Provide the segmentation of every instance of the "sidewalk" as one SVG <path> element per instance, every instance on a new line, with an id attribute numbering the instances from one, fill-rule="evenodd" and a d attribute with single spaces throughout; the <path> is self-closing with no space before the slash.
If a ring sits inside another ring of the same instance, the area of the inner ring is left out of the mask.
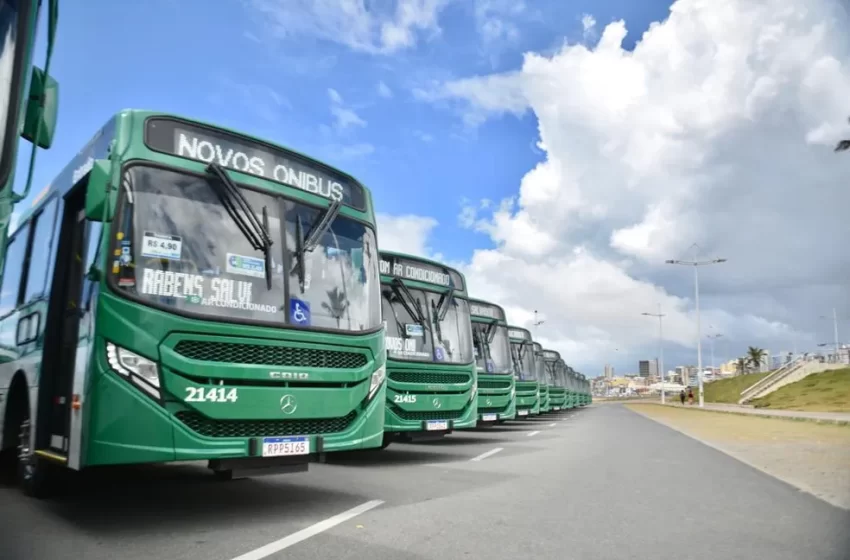
<path id="1" fill-rule="evenodd" d="M 703 410 L 717 412 L 728 413 L 806 421 L 844 425 L 850 425 L 850 413 L 797 411 L 770 409 L 763 408 L 759 409 L 750 406 L 731 404 L 705 403 Z M 699 410 L 698 404 L 683 406 L 677 403 L 672 404 L 668 402 L 666 406 Z"/>

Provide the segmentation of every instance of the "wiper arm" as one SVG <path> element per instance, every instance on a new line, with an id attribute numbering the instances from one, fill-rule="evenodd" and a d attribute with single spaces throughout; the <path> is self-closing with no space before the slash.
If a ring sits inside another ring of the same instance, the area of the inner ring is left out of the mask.
<path id="1" fill-rule="evenodd" d="M 436 305 L 437 315 L 437 320 L 441 322 L 445 319 L 449 309 L 449 305 L 451 304 L 453 296 L 455 290 L 453 287 L 449 287 L 441 296 L 440 299 Z"/>
<path id="2" fill-rule="evenodd" d="M 394 278 L 392 284 L 392 288 L 407 312 L 415 321 L 426 329 L 431 330 L 418 302 L 399 278 Z"/>
<path id="3" fill-rule="evenodd" d="M 209 183 L 213 188 L 223 206 L 254 250 L 263 252 L 265 259 L 265 273 L 268 289 L 272 288 L 271 253 L 270 249 L 273 243 L 268 230 L 268 215 L 267 208 L 263 206 L 263 223 L 258 220 L 255 212 L 244 195 L 234 184 L 225 170 L 219 165 L 211 162 L 207 167 L 207 171 L 218 179 L 220 183 L 213 181 Z"/>
<path id="4" fill-rule="evenodd" d="M 301 291 L 304 292 L 304 279 L 305 275 L 304 264 L 304 257 L 308 252 L 312 252 L 317 246 L 322 236 L 330 229 L 331 225 L 338 215 L 342 206 L 342 201 L 335 201 L 321 213 L 317 217 L 305 237 L 303 234 L 303 229 L 299 219 L 296 223 L 296 248 L 293 258 L 293 264 L 290 274 L 298 267 L 298 274 Z"/>
<path id="5" fill-rule="evenodd" d="M 489 323 L 487 329 L 487 338 L 488 346 L 495 339 L 496 328 L 498 321 L 497 319 L 492 319 Z"/>

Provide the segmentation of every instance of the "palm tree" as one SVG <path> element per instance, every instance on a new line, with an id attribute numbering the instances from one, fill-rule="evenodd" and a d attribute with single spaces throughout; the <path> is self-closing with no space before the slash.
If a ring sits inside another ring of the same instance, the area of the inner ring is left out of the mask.
<path id="1" fill-rule="evenodd" d="M 850 150 L 850 139 L 844 139 L 839 141 L 834 149 L 835 152 L 839 152 L 846 151 Z M 850 122 L 850 119 L 847 120 Z"/>
<path id="2" fill-rule="evenodd" d="M 745 374 L 747 370 L 748 366 L 748 362 L 746 358 L 742 357 L 737 360 L 737 364 L 738 374 L 741 375 Z"/>
<path id="3" fill-rule="evenodd" d="M 338 287 L 334 287 L 333 289 L 326 292 L 328 296 L 328 302 L 322 302 L 322 308 L 326 310 L 330 316 L 335 319 L 338 327 L 340 326 L 340 320 L 341 318 L 348 308 L 349 303 L 344 292 L 340 291 Z"/>
<path id="4" fill-rule="evenodd" d="M 762 349 L 755 347 L 749 346 L 747 353 L 746 358 L 750 365 L 752 365 L 754 369 L 758 370 L 765 361 L 766 357 L 766 351 Z"/>

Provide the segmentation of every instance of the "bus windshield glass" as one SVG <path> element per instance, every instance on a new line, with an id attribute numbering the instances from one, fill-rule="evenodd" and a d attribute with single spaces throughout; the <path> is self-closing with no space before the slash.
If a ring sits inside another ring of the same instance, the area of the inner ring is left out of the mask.
<path id="1" fill-rule="evenodd" d="M 486 323 L 474 322 L 472 326 L 473 330 L 473 339 L 475 346 L 475 359 L 479 373 L 496 374 L 513 374 L 513 366 L 510 351 L 510 344 L 506 327 L 493 323 Z"/>
<path id="2" fill-rule="evenodd" d="M 536 381 L 536 376 L 532 345 L 527 342 L 511 342 L 511 351 L 514 368 L 514 374 L 517 381 Z"/>
<path id="3" fill-rule="evenodd" d="M 212 182 L 218 180 L 214 175 L 203 176 L 134 164 L 125 171 L 121 185 L 120 206 L 113 225 L 111 277 L 119 291 L 153 305 L 218 319 L 283 324 L 295 327 L 355 331 L 380 327 L 378 260 L 375 235 L 368 226 L 340 216 L 333 219 L 303 260 L 303 284 L 298 270 L 284 270 L 283 262 L 292 262 L 290 256 L 300 248 L 296 235 L 308 236 L 310 226 L 320 221 L 321 210 L 272 195 L 242 188 L 238 190 L 273 243 L 265 251 L 254 246 L 226 208 Z"/>
<path id="4" fill-rule="evenodd" d="M 383 316 L 386 326 L 386 345 L 389 356 L 394 359 L 442 363 L 469 364 L 472 360 L 472 344 L 469 328 L 470 317 L 468 303 L 463 299 L 428 291 L 406 288 L 400 283 L 382 285 Z"/>

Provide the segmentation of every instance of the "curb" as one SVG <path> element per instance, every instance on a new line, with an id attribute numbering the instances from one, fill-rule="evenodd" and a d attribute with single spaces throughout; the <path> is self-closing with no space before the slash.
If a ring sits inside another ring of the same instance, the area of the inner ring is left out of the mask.
<path id="1" fill-rule="evenodd" d="M 810 422 L 818 424 L 823 424 L 843 426 L 850 426 L 850 419 L 830 418 L 814 418 L 799 416 L 790 416 L 774 414 L 751 413 L 740 411 L 722 410 L 694 407 L 695 408 L 679 406 L 670 404 L 663 404 L 657 403 L 633 403 L 636 404 L 649 404 L 683 410 L 693 410 L 699 412 L 706 412 L 724 414 L 732 414 L 750 417 L 775 419 L 795 421 Z"/>

